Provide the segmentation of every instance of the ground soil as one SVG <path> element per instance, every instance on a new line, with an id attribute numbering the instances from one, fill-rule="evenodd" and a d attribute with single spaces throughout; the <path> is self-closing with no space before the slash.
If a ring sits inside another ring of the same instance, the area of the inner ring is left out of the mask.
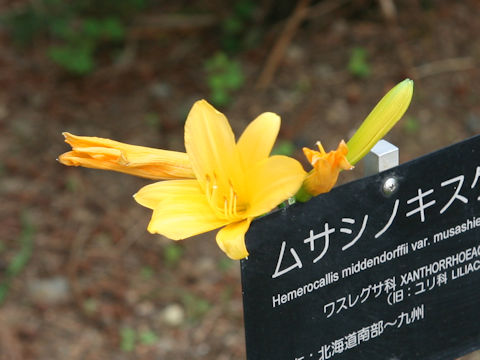
<path id="1" fill-rule="evenodd" d="M 111 138 L 122 142 L 183 151 L 183 125 L 187 111 L 195 100 L 210 97 L 202 64 L 219 48 L 215 26 L 190 29 L 172 27 L 151 32 L 139 32 L 127 44 L 129 55 L 122 64 L 106 61 L 86 77 L 71 76 L 48 60 L 45 40 L 37 41 L 32 48 L 18 49 L 5 29 L 0 34 L 0 281 L 8 281 L 7 266 L 30 238 L 33 242 L 33 252 L 21 272 L 12 277 L 0 310 L 0 359 L 50 360 L 143 359 L 245 359 L 241 289 L 238 263 L 228 260 L 216 245 L 213 232 L 172 245 L 172 241 L 145 231 L 151 213 L 134 202 L 131 195 L 151 181 L 114 173 L 62 166 L 54 160 L 68 148 L 63 142 L 62 131 Z M 343 6 L 308 19 L 297 29 L 265 91 L 255 86 L 274 45 L 280 37 L 290 13 L 265 27 L 261 43 L 238 54 L 247 79 L 245 85 L 234 94 L 234 101 L 223 109 L 237 134 L 257 115 L 267 110 L 280 114 L 283 122 L 280 139 L 294 144 L 297 150 L 321 140 L 328 150 L 349 137 L 386 90 L 408 76 L 415 81 L 415 95 L 406 116 L 387 137 L 400 148 L 401 163 L 480 133 L 480 41 L 480 4 L 473 1 L 398 1 L 396 15 L 389 21 L 376 2 L 346 1 Z M 353 47 L 366 48 L 371 74 L 364 78 L 355 77 L 346 69 Z M 361 166 L 350 174 L 342 174 L 341 182 L 362 176 Z M 151 15 L 165 15 L 160 6 Z M 205 11 L 220 17 L 210 5 Z M 6 12 L 11 5 L 8 1 L 1 9 Z M 303 157 L 298 150 L 293 156 Z"/>

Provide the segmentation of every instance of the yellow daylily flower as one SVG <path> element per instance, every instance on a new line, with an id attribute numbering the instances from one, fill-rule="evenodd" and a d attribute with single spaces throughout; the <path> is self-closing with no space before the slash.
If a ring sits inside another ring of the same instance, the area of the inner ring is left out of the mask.
<path id="1" fill-rule="evenodd" d="M 303 148 L 303 151 L 308 160 L 313 167 L 313 170 L 309 172 L 306 178 L 305 178 L 303 186 L 308 193 L 313 196 L 330 191 L 336 183 L 341 170 L 348 170 L 353 168 L 346 158 L 348 152 L 348 148 L 343 139 L 339 144 L 337 149 L 326 153 L 320 142 L 317 142 L 317 144 L 319 151 L 312 150 L 308 148 Z"/>
<path id="2" fill-rule="evenodd" d="M 108 139 L 96 137 L 77 136 L 64 131 L 65 141 L 72 147 L 72 151 L 67 152 L 59 156 L 59 162 L 65 165 L 72 166 L 80 166 L 99 169 L 112 170 L 155 180 L 168 179 L 178 179 L 195 178 L 187 153 L 170 151 L 140 146 L 126 144 Z"/>
<path id="3" fill-rule="evenodd" d="M 305 176 L 305 172 L 299 162 L 286 156 L 269 156 L 280 127 L 280 118 L 274 113 L 263 113 L 251 122 L 237 142 L 225 116 L 203 100 L 194 104 L 187 118 L 185 126 L 185 145 L 196 179 L 188 180 L 174 180 L 159 182 L 143 187 L 134 197 L 137 202 L 153 210 L 153 214 L 148 229 L 151 233 L 158 233 L 174 240 L 182 239 L 224 226 L 216 236 L 217 244 L 231 259 L 240 259 L 249 255 L 243 239 L 253 218 L 266 213 L 297 192 Z"/>
<path id="4" fill-rule="evenodd" d="M 313 168 L 308 174 L 300 191 L 296 196 L 297 200 L 304 202 L 308 200 L 313 196 L 330 191 L 335 184 L 341 170 L 352 169 L 355 164 L 368 153 L 375 144 L 398 122 L 405 112 L 410 104 L 413 93 L 413 81 L 408 78 L 394 87 L 384 96 L 367 117 L 346 145 L 343 141 L 338 146 L 337 150 L 326 153 L 320 143 L 317 143 L 320 151 L 316 151 L 306 148 L 303 149 L 306 156 Z"/>
<path id="5" fill-rule="evenodd" d="M 384 96 L 367 117 L 353 136 L 347 143 L 349 151 L 347 157 L 349 162 L 354 165 L 367 154 L 376 143 L 385 136 L 388 131 L 398 122 L 408 108 L 412 98 L 413 92 L 413 81 L 409 79 L 405 79 L 394 87 Z"/>

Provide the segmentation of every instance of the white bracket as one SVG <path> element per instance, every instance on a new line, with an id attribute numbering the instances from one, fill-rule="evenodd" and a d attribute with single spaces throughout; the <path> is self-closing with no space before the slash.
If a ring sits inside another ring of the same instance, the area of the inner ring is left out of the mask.
<path id="1" fill-rule="evenodd" d="M 365 157 L 364 160 L 364 168 L 365 176 L 371 175 L 387 170 L 396 166 L 399 164 L 399 148 L 392 144 L 384 140 L 377 141 L 377 143 Z"/>

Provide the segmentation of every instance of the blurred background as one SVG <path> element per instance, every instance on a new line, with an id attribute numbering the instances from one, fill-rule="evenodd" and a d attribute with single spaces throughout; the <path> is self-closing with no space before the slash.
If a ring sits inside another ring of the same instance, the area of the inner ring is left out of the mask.
<path id="1" fill-rule="evenodd" d="M 401 163 L 480 133 L 480 3 L 475 0 L 315 0 L 150 1 L 146 0 L 0 0 L 0 360 L 65 359 L 245 359 L 245 350 L 239 264 L 228 259 L 217 247 L 212 233 L 176 243 L 145 231 L 151 212 L 133 202 L 132 195 L 149 181 L 121 174 L 62 166 L 54 160 L 68 149 L 60 132 L 111 138 L 126 143 L 183 151 L 183 125 L 188 112 L 195 100 L 205 98 L 227 115 L 237 136 L 247 123 L 265 110 L 281 114 L 282 127 L 275 151 L 302 159 L 301 148 L 321 140 L 328 151 L 347 139 L 386 91 L 408 76 L 415 81 L 414 98 L 408 112 L 386 139 L 400 147 Z M 361 165 L 351 173 L 341 173 L 341 182 L 362 177 Z"/>

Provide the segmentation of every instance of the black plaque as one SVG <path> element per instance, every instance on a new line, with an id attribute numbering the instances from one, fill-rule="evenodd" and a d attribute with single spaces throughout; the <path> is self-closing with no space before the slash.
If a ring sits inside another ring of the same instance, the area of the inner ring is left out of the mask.
<path id="1" fill-rule="evenodd" d="M 253 223 L 245 238 L 250 257 L 241 262 L 247 352 L 248 360 L 371 359 L 452 359 L 480 348 L 480 135 L 381 173 L 339 187 L 304 204 L 296 204 L 259 219 Z"/>

